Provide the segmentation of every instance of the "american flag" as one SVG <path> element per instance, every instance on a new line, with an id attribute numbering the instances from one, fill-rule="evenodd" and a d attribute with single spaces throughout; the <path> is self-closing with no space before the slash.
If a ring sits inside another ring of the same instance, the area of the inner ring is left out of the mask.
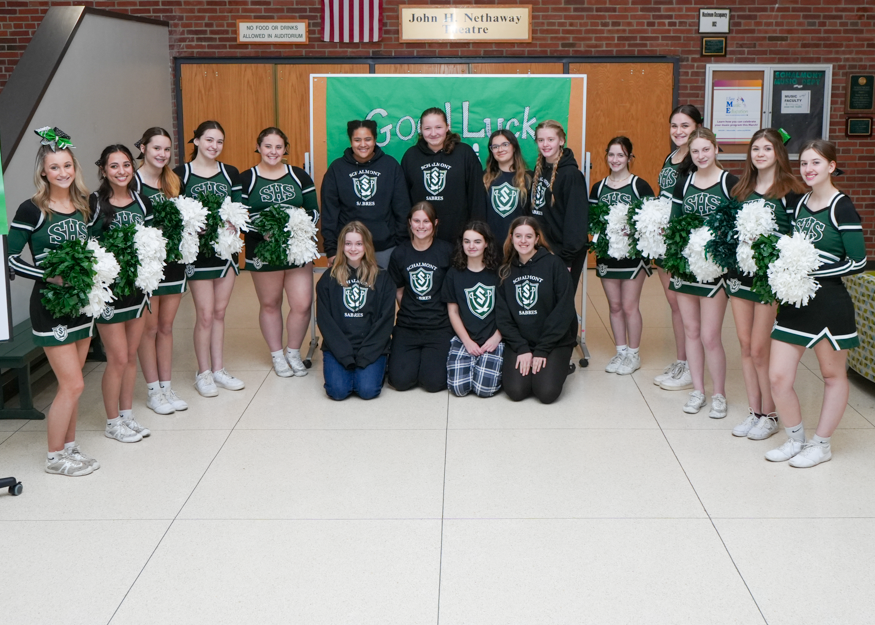
<path id="1" fill-rule="evenodd" d="M 323 0 L 323 40 L 329 42 L 373 42 L 378 41 L 382 38 L 383 6 L 383 0 Z"/>

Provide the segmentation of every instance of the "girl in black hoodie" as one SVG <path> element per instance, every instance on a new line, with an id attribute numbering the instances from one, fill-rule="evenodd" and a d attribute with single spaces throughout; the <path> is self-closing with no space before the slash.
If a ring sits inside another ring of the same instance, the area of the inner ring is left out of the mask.
<path id="1" fill-rule="evenodd" d="M 532 187 L 532 212 L 542 227 L 545 241 L 569 270 L 575 290 L 586 260 L 588 237 L 588 196 L 585 179 L 570 149 L 566 147 L 566 133 L 561 124 L 553 120 L 546 120 L 537 125 L 535 134 L 539 152 Z"/>
<path id="2" fill-rule="evenodd" d="M 356 392 L 362 399 L 373 399 L 381 393 L 394 320 L 394 288 L 386 273 L 377 267 L 371 235 L 362 222 L 352 221 L 341 230 L 337 244 L 342 251 L 330 272 L 325 272 L 317 285 L 317 322 L 322 338 L 324 386 L 329 397 L 341 401 Z"/>
<path id="3" fill-rule="evenodd" d="M 322 204 L 322 230 L 325 252 L 331 265 L 338 250 L 337 245 L 339 231 L 348 223 L 355 220 L 363 223 L 372 234 L 378 265 L 385 270 L 394 247 L 407 238 L 407 226 L 406 219 L 410 204 L 406 181 L 401 168 L 397 161 L 376 145 L 377 125 L 373 120 L 354 120 L 347 123 L 351 147 L 346 149 L 342 157 L 332 162 L 323 179 L 321 190 Z"/>
<path id="4" fill-rule="evenodd" d="M 492 133 L 488 144 L 489 154 L 483 176 L 483 182 L 487 194 L 486 221 L 496 241 L 502 242 L 506 239 L 510 225 L 516 218 L 530 213 L 529 201 L 530 197 L 529 191 L 532 181 L 532 173 L 528 168 L 522 155 L 518 141 L 512 132 L 505 128 Z"/>
<path id="5" fill-rule="evenodd" d="M 578 328 L 573 300 L 574 290 L 568 271 L 562 260 L 550 253 L 537 220 L 532 217 L 521 217 L 514 220 L 504 247 L 505 261 L 499 270 L 501 284 L 496 298 L 497 324 L 505 345 L 502 373 L 502 383 L 507 394 L 515 402 L 533 395 L 546 404 L 554 402 L 560 396 L 569 368 L 569 362 L 575 343 Z"/>
<path id="6" fill-rule="evenodd" d="M 440 239 L 452 244 L 467 222 L 473 219 L 484 220 L 485 191 L 482 181 L 482 167 L 478 156 L 469 145 L 462 143 L 459 135 L 450 131 L 445 112 L 438 108 L 430 108 L 422 113 L 420 120 L 420 136 L 418 142 L 406 151 L 401 163 L 407 182 L 411 205 L 425 200 L 433 206 L 441 225 Z"/>

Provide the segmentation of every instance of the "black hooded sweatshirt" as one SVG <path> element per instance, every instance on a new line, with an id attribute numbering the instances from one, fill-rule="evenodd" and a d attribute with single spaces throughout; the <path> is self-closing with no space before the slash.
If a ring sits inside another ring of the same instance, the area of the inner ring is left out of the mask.
<path id="1" fill-rule="evenodd" d="M 534 357 L 545 357 L 556 348 L 575 345 L 578 326 L 573 300 L 574 290 L 568 271 L 564 263 L 542 246 L 527 263 L 521 264 L 518 258 L 511 263 L 510 273 L 500 286 L 496 301 L 497 326 L 505 342 L 515 354 L 532 353 Z"/>
<path id="2" fill-rule="evenodd" d="M 531 195 L 532 199 L 531 212 L 539 221 L 550 248 L 569 268 L 577 257 L 586 251 L 588 244 L 588 192 L 585 179 L 570 149 L 565 148 L 559 161 L 552 190 L 550 184 L 553 171 L 553 166 L 545 162 L 536 187 L 532 189 Z"/>
<path id="3" fill-rule="evenodd" d="M 485 216 L 486 193 L 482 180 L 482 166 L 476 154 L 468 144 L 458 142 L 450 155 L 444 151 L 434 152 L 421 138 L 416 144 L 408 149 L 402 159 L 401 164 L 407 183 L 411 205 L 424 201 L 430 202 L 435 209 L 439 223 L 436 237 L 453 244 L 468 221 L 474 219 L 483 220 Z"/>
<path id="4" fill-rule="evenodd" d="M 320 279 L 316 286 L 317 306 L 317 323 L 323 338 L 322 351 L 329 351 L 342 366 L 349 370 L 366 367 L 389 352 L 395 313 L 395 288 L 386 272 L 380 270 L 374 288 L 367 288 L 359 282 L 354 269 L 350 267 L 350 277 L 346 286 L 341 286 L 327 270 Z"/>
<path id="5" fill-rule="evenodd" d="M 393 247 L 408 238 L 407 217 L 410 207 L 407 185 L 401 167 L 393 157 L 384 153 L 380 147 L 376 147 L 371 159 L 365 163 L 360 163 L 355 159 L 351 148 L 346 149 L 343 156 L 333 161 L 324 176 L 321 189 L 322 211 L 322 231 L 325 251 L 328 257 L 336 256 L 338 236 L 343 227 L 352 221 L 361 221 L 371 233 L 376 251 L 382 251 Z"/>

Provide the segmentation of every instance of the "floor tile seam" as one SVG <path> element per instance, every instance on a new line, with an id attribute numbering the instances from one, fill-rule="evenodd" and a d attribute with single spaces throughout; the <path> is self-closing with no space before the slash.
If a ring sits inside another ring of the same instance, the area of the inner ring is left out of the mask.
<path id="1" fill-rule="evenodd" d="M 440 527 L 440 534 L 438 573 L 437 601 L 436 610 L 436 623 L 439 625 L 440 621 L 440 606 L 442 579 L 444 526 L 447 477 L 447 467 L 449 435 L 450 429 L 449 425 L 450 415 L 450 396 L 448 391 L 446 405 L 445 440 L 444 442 L 445 450 L 443 473 L 441 514 Z"/>

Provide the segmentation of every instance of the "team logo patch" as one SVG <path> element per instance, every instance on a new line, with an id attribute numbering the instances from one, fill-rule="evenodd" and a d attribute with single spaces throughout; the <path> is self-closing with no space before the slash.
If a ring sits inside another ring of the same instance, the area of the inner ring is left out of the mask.
<path id="1" fill-rule="evenodd" d="M 480 282 L 473 287 L 464 290 L 468 307 L 472 314 L 481 319 L 485 319 L 494 309 L 494 302 L 495 286 L 485 286 Z"/>
<path id="2" fill-rule="evenodd" d="M 356 283 L 351 286 L 343 288 L 343 302 L 347 309 L 353 312 L 357 312 L 365 306 L 366 302 L 368 289 L 366 287 L 362 287 L 359 283 Z"/>
<path id="3" fill-rule="evenodd" d="M 668 167 L 664 167 L 660 172 L 658 179 L 659 186 L 661 190 L 673 189 L 677 182 L 677 172 L 675 169 Z"/>
<path id="4" fill-rule="evenodd" d="M 355 193 L 362 201 L 367 201 L 373 198 L 377 189 L 377 177 L 375 176 L 362 175 L 353 179 Z"/>
<path id="5" fill-rule="evenodd" d="M 536 209 L 543 209 L 546 204 L 546 191 L 547 187 L 542 181 L 541 180 L 534 190 L 533 207 Z"/>
<path id="6" fill-rule="evenodd" d="M 67 338 L 68 334 L 68 329 L 66 325 L 59 325 L 52 328 L 52 332 L 55 339 L 59 341 L 63 341 Z"/>
<path id="7" fill-rule="evenodd" d="M 516 284 L 515 291 L 516 299 L 519 305 L 528 310 L 532 308 L 537 303 L 538 297 L 538 293 L 539 283 L 526 280 Z"/>
<path id="8" fill-rule="evenodd" d="M 681 288 L 683 282 L 681 278 L 677 276 L 673 276 L 671 279 L 673 286 L 677 289 Z"/>
<path id="9" fill-rule="evenodd" d="M 446 170 L 436 166 L 423 171 L 424 179 L 424 183 L 427 191 L 433 195 L 437 194 L 444 190 L 446 181 Z"/>
<path id="10" fill-rule="evenodd" d="M 825 228 L 825 224 L 813 217 L 804 217 L 796 221 L 794 227 L 795 231 L 804 235 L 813 243 L 822 240 Z"/>
<path id="11" fill-rule="evenodd" d="M 733 278 L 726 281 L 730 291 L 734 293 L 739 291 L 742 285 L 740 280 Z"/>
<path id="12" fill-rule="evenodd" d="M 607 265 L 603 264 L 598 264 L 596 268 L 597 268 L 597 273 L 601 276 L 607 275 L 606 274 L 608 270 L 608 269 Z"/>
<path id="13" fill-rule="evenodd" d="M 189 278 L 193 276 L 195 272 L 195 268 L 193 264 L 189 264 L 185 266 L 185 275 Z"/>
<path id="14" fill-rule="evenodd" d="M 260 270 L 261 269 L 263 265 L 263 261 L 259 258 L 255 257 L 252 262 L 253 266 L 256 270 Z"/>
<path id="15" fill-rule="evenodd" d="M 414 271 L 410 272 L 409 277 L 412 290 L 419 295 L 427 295 L 433 286 L 433 271 L 423 268 L 419 268 Z"/>
<path id="16" fill-rule="evenodd" d="M 496 213 L 503 218 L 510 214 L 517 207 L 519 195 L 519 190 L 514 187 L 509 183 L 506 182 L 492 189 L 491 200 L 492 206 Z"/>
<path id="17" fill-rule="evenodd" d="M 107 305 L 100 314 L 102 318 L 107 321 L 111 320 L 114 316 L 115 312 L 114 307 Z"/>

